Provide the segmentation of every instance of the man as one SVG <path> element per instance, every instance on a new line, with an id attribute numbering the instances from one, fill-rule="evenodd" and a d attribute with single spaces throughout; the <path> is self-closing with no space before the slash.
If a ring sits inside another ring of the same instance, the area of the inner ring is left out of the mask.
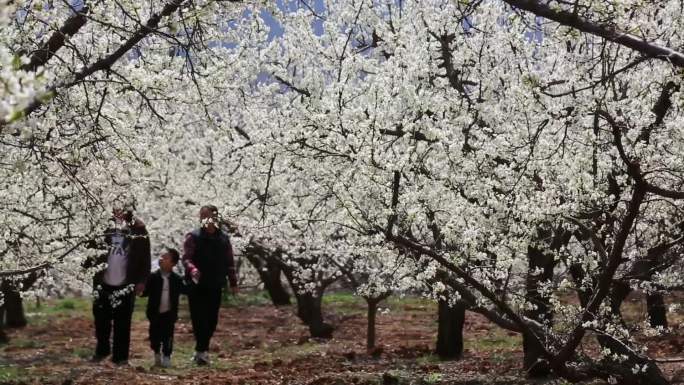
<path id="1" fill-rule="evenodd" d="M 194 361 L 197 365 L 209 365 L 208 351 L 211 338 L 217 326 L 219 310 L 222 296 L 222 289 L 226 284 L 226 276 L 230 283 L 231 291 L 235 296 L 238 291 L 233 252 L 229 237 L 220 228 L 219 223 L 218 210 L 215 206 L 207 205 L 200 208 L 200 228 L 186 235 L 183 247 L 183 261 L 187 276 L 191 282 L 188 298 L 193 328 L 193 333 L 196 341 Z"/>
<path id="2" fill-rule="evenodd" d="M 105 231 L 104 240 L 108 251 L 94 260 L 85 261 L 84 267 L 105 266 L 105 268 L 96 272 L 93 279 L 94 293 L 93 313 L 95 322 L 95 330 L 97 342 L 95 354 L 92 359 L 93 363 L 101 361 L 111 354 L 112 361 L 118 365 L 128 365 L 131 320 L 134 308 L 135 296 L 143 293 L 146 280 L 150 271 L 150 243 L 148 233 L 143 222 L 133 216 L 133 202 L 126 204 L 116 204 L 112 212 L 113 216 L 114 226 Z M 113 344 L 109 343 L 113 328 Z"/>

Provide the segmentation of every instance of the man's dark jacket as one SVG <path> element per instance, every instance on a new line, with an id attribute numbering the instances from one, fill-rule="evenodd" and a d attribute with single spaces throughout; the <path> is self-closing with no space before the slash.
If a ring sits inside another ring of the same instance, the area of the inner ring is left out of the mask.
<path id="1" fill-rule="evenodd" d="M 203 229 L 197 229 L 186 235 L 183 247 L 184 252 L 182 260 L 189 280 L 194 269 L 198 269 L 201 275 L 197 286 L 208 288 L 220 288 L 226 285 L 226 276 L 231 287 L 236 287 L 238 283 L 237 278 L 232 247 L 229 236 L 219 229 L 214 234 L 210 234 Z"/>
<path id="2" fill-rule="evenodd" d="M 143 296 L 149 296 L 148 300 L 146 312 L 147 317 L 150 321 L 156 319 L 159 315 L 159 307 L 161 302 L 161 298 L 163 286 L 163 278 L 161 273 L 161 269 L 160 269 L 149 275 Z M 179 298 L 180 294 L 188 294 L 182 278 L 177 274 L 172 271 L 169 275 L 169 293 L 170 311 L 172 315 L 173 322 L 177 320 Z"/>
<path id="3" fill-rule="evenodd" d="M 124 285 L 145 283 L 150 272 L 151 266 L 150 244 L 149 235 L 143 222 L 136 218 L 134 222 L 129 228 L 122 230 L 124 238 L 124 248 L 127 252 L 127 259 L 126 276 Z M 95 266 L 101 266 L 103 267 L 94 274 L 93 280 L 94 288 L 104 283 L 105 264 L 107 264 L 109 253 L 111 249 L 112 237 L 117 230 L 113 228 L 108 228 L 104 234 L 104 247 L 107 251 L 95 258 L 88 259 L 83 263 L 83 267 L 88 268 Z"/>

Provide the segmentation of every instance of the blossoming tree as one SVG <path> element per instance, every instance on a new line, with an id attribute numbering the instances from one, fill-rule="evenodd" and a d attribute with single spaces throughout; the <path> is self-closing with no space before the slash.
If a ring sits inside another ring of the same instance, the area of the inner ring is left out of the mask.
<path id="1" fill-rule="evenodd" d="M 480 312 L 499 325 L 522 334 L 526 351 L 525 368 L 537 375 L 550 370 L 571 380 L 599 377 L 630 383 L 666 383 L 655 362 L 639 349 L 618 312 L 625 288 L 664 292 L 679 287 L 680 207 L 681 192 L 679 136 L 681 53 L 669 48 L 682 45 L 671 27 L 680 23 L 681 5 L 675 2 L 640 8 L 628 2 L 603 7 L 586 4 L 486 1 L 412 3 L 344 2 L 328 6 L 325 13 L 313 15 L 307 8 L 294 15 L 282 15 L 285 32 L 282 41 L 274 43 L 263 68 L 275 81 L 261 88 L 261 104 L 270 114 L 256 114 L 248 131 L 268 130 L 273 146 L 286 153 L 347 212 L 346 225 L 370 237 L 381 234 L 403 252 L 426 256 L 439 264 L 433 275 L 459 294 L 470 310 Z M 605 350 L 602 357 L 585 356 L 577 349 L 593 334 Z M 311 31 L 311 17 L 324 20 L 322 34 Z M 568 288 L 578 292 L 580 305 L 566 302 Z M 645 39 L 623 32 L 642 29 Z"/>

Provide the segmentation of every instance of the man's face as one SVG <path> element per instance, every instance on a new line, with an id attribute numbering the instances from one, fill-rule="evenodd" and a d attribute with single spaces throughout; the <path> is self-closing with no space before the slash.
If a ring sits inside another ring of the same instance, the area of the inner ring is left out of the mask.
<path id="1" fill-rule="evenodd" d="M 172 271 L 172 270 L 175 265 L 172 255 L 170 253 L 166 252 L 160 257 L 159 261 L 159 265 L 161 270 L 168 273 Z"/>
<path id="2" fill-rule="evenodd" d="M 215 222 L 216 218 L 214 216 L 212 211 L 208 209 L 202 209 L 200 212 L 200 222 L 203 228 L 210 234 L 215 232 L 217 228 Z"/>
<path id="3" fill-rule="evenodd" d="M 119 208 L 115 208 L 112 210 L 112 214 L 115 220 L 120 223 L 124 221 L 125 212 L 123 209 Z"/>

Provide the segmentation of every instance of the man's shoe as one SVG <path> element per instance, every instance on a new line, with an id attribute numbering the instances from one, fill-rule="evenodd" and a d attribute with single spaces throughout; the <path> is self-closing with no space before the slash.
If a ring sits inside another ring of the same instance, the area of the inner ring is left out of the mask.
<path id="1" fill-rule="evenodd" d="M 154 356 L 154 365 L 155 367 L 159 367 L 163 366 L 163 358 L 161 354 L 159 353 L 155 353 Z"/>
<path id="2" fill-rule="evenodd" d="M 121 360 L 117 361 L 113 361 L 114 365 L 118 366 L 119 367 L 126 367 L 130 366 L 128 360 Z"/>
<path id="3" fill-rule="evenodd" d="M 195 352 L 195 354 L 193 357 L 193 361 L 196 365 L 201 366 L 208 366 L 210 363 L 209 359 L 208 352 Z"/>
<path id="4" fill-rule="evenodd" d="M 163 356 L 161 359 L 161 367 L 166 368 L 170 368 L 171 366 L 171 357 L 169 356 Z"/>
<path id="5" fill-rule="evenodd" d="M 98 363 L 102 361 L 107 358 L 107 355 L 101 355 L 95 354 L 88 360 L 92 363 Z"/>

